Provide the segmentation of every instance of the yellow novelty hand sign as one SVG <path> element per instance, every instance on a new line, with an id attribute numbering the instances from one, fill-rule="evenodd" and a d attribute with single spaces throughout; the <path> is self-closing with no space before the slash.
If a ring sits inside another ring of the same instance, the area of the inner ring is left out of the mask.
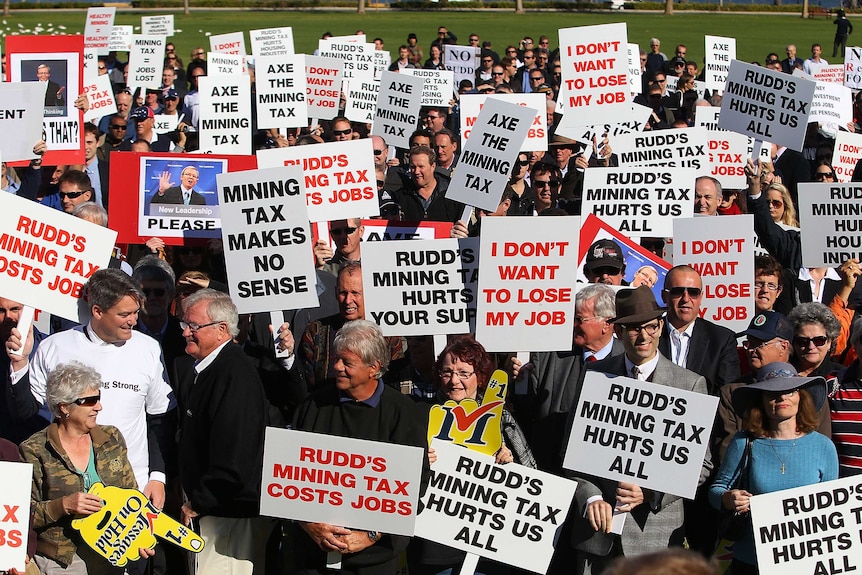
<path id="1" fill-rule="evenodd" d="M 117 487 L 107 487 L 100 483 L 95 483 L 88 492 L 99 497 L 105 502 L 101 510 L 86 517 L 73 520 L 72 526 L 80 532 L 85 542 L 114 566 L 122 567 L 129 561 L 135 561 L 140 557 L 139 549 L 153 549 L 157 543 L 154 534 L 192 552 L 200 552 L 204 545 L 202 538 L 188 528 L 156 509 L 142 493 L 136 490 Z"/>
<path id="2" fill-rule="evenodd" d="M 498 370 L 493 373 L 484 394 L 481 405 L 471 399 L 465 399 L 459 403 L 453 400 L 432 407 L 429 416 L 428 443 L 433 439 L 452 442 L 478 452 L 490 455 L 494 454 L 502 447 L 501 423 L 506 391 L 508 386 L 508 378 L 505 372 Z"/>

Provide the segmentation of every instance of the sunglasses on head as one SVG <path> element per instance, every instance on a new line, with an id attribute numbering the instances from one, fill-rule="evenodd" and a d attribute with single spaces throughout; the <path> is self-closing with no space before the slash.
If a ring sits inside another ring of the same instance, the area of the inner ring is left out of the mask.
<path id="1" fill-rule="evenodd" d="M 344 228 L 334 228 L 330 230 L 330 234 L 333 236 L 350 235 L 358 229 L 355 227 L 346 227 Z"/>
<path id="2" fill-rule="evenodd" d="M 681 297 L 683 294 L 688 293 L 689 297 L 696 298 L 700 296 L 702 292 L 702 288 L 692 287 L 688 287 L 678 286 L 665 289 L 666 292 L 673 297 Z"/>
<path id="3" fill-rule="evenodd" d="M 58 192 L 59 197 L 62 199 L 68 198 L 70 199 L 74 199 L 79 197 L 88 191 L 63 192 Z"/>
<path id="4" fill-rule="evenodd" d="M 76 399 L 72 402 L 76 405 L 81 406 L 91 407 L 100 402 L 101 396 L 100 394 L 97 395 L 84 397 Z"/>

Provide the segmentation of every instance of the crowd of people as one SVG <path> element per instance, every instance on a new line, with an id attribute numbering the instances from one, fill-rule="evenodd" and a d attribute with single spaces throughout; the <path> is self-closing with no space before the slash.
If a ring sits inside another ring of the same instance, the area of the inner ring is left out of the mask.
<path id="1" fill-rule="evenodd" d="M 754 276 L 733 279 L 753 287 L 753 320 L 741 335 L 703 317 L 704 279 L 689 265 L 672 266 L 662 281 L 652 266 L 642 266 L 628 286 L 624 251 L 614 240 L 599 240 L 586 251 L 585 283 L 577 292 L 571 346 L 563 351 L 532 353 L 526 363 L 509 354 L 491 354 L 470 334 L 453 337 L 436 355 L 431 336 L 387 336 L 366 316 L 361 258 L 364 221 L 354 218 L 329 222 L 328 236 L 313 243 L 320 307 L 283 310 L 283 322 L 273 325 L 269 314 L 239 314 L 226 285 L 228 274 L 220 240 L 193 240 L 171 247 L 158 237 L 115 254 L 110 266 L 91 275 L 87 287 L 88 320 L 79 326 L 55 317 L 49 333 L 17 331 L 23 304 L 0 296 L 0 335 L 7 351 L 0 415 L 0 455 L 33 464 L 30 564 L 47 573 L 118 573 L 71 528 L 72 518 L 97 512 L 103 503 L 86 492 L 94 482 L 140 489 L 154 505 L 199 531 L 207 545 L 197 559 L 197 573 L 325 573 L 328 554 L 342 554 L 342 572 L 369 575 L 396 573 L 405 560 L 411 575 L 451 574 L 459 569 L 465 553 L 432 541 L 315 522 L 277 521 L 259 514 L 265 427 L 269 425 L 424 448 L 426 478 L 437 457 L 426 441 L 429 407 L 450 400 L 481 399 L 493 371 L 499 367 L 526 381 L 526 393 L 511 394 L 502 418 L 503 446 L 496 455 L 497 464 L 515 463 L 577 480 L 578 488 L 548 573 L 715 572 L 705 561 L 672 551 L 635 565 L 630 558 L 683 545 L 707 558 L 715 552 L 721 513 L 747 514 L 751 496 L 862 473 L 860 418 L 862 319 L 854 315 L 860 300 L 860 261 L 851 258 L 836 268 L 803 268 L 797 204 L 800 182 L 837 182 L 831 160 L 836 130 L 862 130 L 862 91 L 854 98 L 854 123 L 841 127 L 810 124 L 803 151 L 772 145 L 771 160 L 746 164 L 747 188 L 731 189 L 709 175 L 694 181 L 694 212 L 704 217 L 752 213 L 763 254 L 756 256 Z M 461 80 L 449 107 L 423 107 L 408 149 L 393 149 L 367 125 L 339 116 L 304 127 L 278 130 L 250 128 L 256 150 L 371 138 L 382 219 L 447 223 L 452 237 L 480 236 L 483 217 L 580 216 L 585 170 L 617 165 L 612 136 L 585 144 L 555 133 L 562 74 L 560 55 L 548 36 L 523 38 L 499 52 L 473 32 L 467 42 L 481 51 L 474 77 Z M 578 396 L 588 369 L 721 398 L 694 501 L 564 469 L 563 458 Z M 108 227 L 112 158 L 130 151 L 184 154 L 198 150 L 199 106 L 198 78 L 208 74 L 204 48 L 194 48 L 187 66 L 168 42 L 161 86 L 127 89 L 128 68 L 115 52 L 98 59 L 98 73 L 110 76 L 118 111 L 84 127 L 85 164 L 48 167 L 38 158 L 21 169 L 2 165 L 2 190 Z M 547 99 L 548 150 L 520 152 L 496 210 L 477 210 L 463 222 L 464 206 L 446 197 L 462 148 L 459 96 L 474 93 L 543 93 Z M 694 83 L 704 75 L 680 43 L 668 59 L 654 37 L 640 56 L 643 87 L 633 100 L 652 109 L 645 130 L 671 130 L 694 125 L 699 107 L 721 105 L 720 92 L 698 97 Z M 443 25 L 425 53 L 415 34 L 409 34 L 389 69 L 444 69 L 444 46 L 458 43 L 456 35 Z M 188 573 L 188 558 L 178 549 L 160 545 L 126 568 L 129 573 Z M 186 167 L 175 187 L 166 174 L 152 202 L 196 204 L 199 172 Z M 788 44 L 785 59 L 768 53 L 763 65 L 785 73 L 824 61 L 818 44 L 804 62 Z M 733 550 L 732 574 L 757 573 L 751 524 Z M 156 115 L 176 116 L 176 129 L 161 134 L 153 130 Z M 853 27 L 841 14 L 835 48 L 842 51 Z M 640 238 L 642 246 L 662 257 L 665 238 Z M 492 561 L 481 561 L 477 573 L 502 574 L 510 569 Z M 620 533 L 611 533 L 614 512 L 630 514 Z M 47 145 L 38 141 L 32 150 L 41 158 Z M 677 90 L 667 91 L 670 76 L 677 77 Z M 254 62 L 249 59 L 249 79 L 254 88 Z"/>

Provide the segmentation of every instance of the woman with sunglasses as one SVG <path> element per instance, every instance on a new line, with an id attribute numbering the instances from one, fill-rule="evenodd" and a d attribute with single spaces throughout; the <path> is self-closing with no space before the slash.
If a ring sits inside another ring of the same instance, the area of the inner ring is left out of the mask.
<path id="1" fill-rule="evenodd" d="M 102 408 L 100 400 L 101 376 L 91 368 L 75 361 L 59 365 L 48 374 L 46 384 L 47 403 L 55 419 L 47 428 L 35 434 L 20 445 L 22 461 L 33 464 L 33 484 L 31 497 L 32 523 L 37 535 L 35 562 L 43 574 L 68 573 L 106 574 L 123 572 L 123 568 L 115 568 L 83 542 L 76 530 L 71 527 L 71 520 L 97 512 L 103 507 L 102 499 L 87 492 L 97 481 L 105 485 L 137 489 L 137 483 L 127 455 L 125 440 L 116 427 L 97 425 L 97 417 Z M 141 550 L 141 558 L 152 554 L 152 550 Z"/>
<path id="2" fill-rule="evenodd" d="M 525 211 L 533 198 L 530 187 L 525 178 L 529 172 L 530 162 L 530 154 L 527 152 L 520 152 L 512 167 L 509 184 L 515 192 L 507 215 L 530 215 Z"/>
<path id="3" fill-rule="evenodd" d="M 795 227 L 799 228 L 799 223 L 797 219 L 795 209 L 788 189 L 782 183 L 773 183 L 767 186 L 765 192 L 768 203 L 770 215 L 774 221 L 780 225 Z"/>
<path id="4" fill-rule="evenodd" d="M 788 317 L 794 327 L 794 337 L 792 341 L 793 353 L 791 361 L 801 375 L 812 376 L 821 376 L 828 379 L 830 375 L 834 377 L 844 366 L 832 361 L 831 357 L 833 345 L 841 330 L 841 325 L 833 313 L 825 305 L 814 302 L 798 304 L 790 313 Z"/>
<path id="5" fill-rule="evenodd" d="M 817 162 L 814 173 L 812 175 L 814 182 L 820 182 L 833 183 L 837 182 L 835 171 L 829 160 L 822 159 Z"/>

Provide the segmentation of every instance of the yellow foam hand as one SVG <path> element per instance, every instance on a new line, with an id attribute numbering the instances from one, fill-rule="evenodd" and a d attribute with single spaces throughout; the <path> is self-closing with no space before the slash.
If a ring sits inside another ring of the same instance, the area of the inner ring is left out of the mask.
<path id="1" fill-rule="evenodd" d="M 72 526 L 80 532 L 83 539 L 89 546 L 115 566 L 121 567 L 140 558 L 139 549 L 153 549 L 156 544 L 156 535 L 192 552 L 199 552 L 204 546 L 203 540 L 190 529 L 156 509 L 142 493 L 136 490 L 110 486 L 105 486 L 101 483 L 95 483 L 88 492 L 100 497 L 104 504 L 101 510 L 88 516 L 73 520 Z"/>
<path id="2" fill-rule="evenodd" d="M 502 446 L 501 424 L 508 378 L 505 372 L 498 370 L 493 373 L 486 388 L 481 405 L 472 399 L 466 399 L 459 402 L 452 400 L 447 401 L 442 405 L 432 406 L 429 417 L 428 443 L 433 439 L 451 442 L 483 454 L 494 455 Z"/>

